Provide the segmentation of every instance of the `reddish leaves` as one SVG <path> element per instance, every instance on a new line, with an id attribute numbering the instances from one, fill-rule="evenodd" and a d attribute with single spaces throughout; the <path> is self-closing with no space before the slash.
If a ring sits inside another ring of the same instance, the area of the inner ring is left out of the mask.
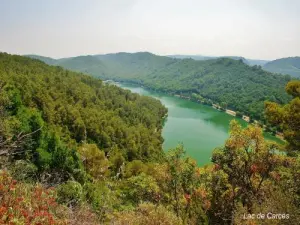
<path id="1" fill-rule="evenodd" d="M 54 214 L 56 210 L 58 205 L 55 201 L 55 193 L 53 189 L 49 189 L 47 190 L 39 186 L 32 187 L 30 188 L 27 186 L 20 184 L 15 180 L 14 180 L 5 172 L 0 171 L 0 224 L 14 224 L 18 223 L 27 224 L 41 224 L 45 225 L 60 224 L 66 224 L 65 222 L 56 218 Z"/>

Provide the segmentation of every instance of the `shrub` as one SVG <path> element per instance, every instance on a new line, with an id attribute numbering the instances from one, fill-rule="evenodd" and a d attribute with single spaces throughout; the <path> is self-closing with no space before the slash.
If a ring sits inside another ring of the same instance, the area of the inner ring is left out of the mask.
<path id="1" fill-rule="evenodd" d="M 132 211 L 124 211 L 116 214 L 115 217 L 112 222 L 116 225 L 125 225 L 129 224 L 140 225 L 178 225 L 183 224 L 180 218 L 179 218 L 171 211 L 170 211 L 161 205 L 157 206 L 153 204 L 149 203 L 143 203 L 138 206 L 136 210 Z"/>
<path id="2" fill-rule="evenodd" d="M 58 218 L 57 214 L 61 208 L 55 201 L 55 192 L 53 188 L 45 189 L 38 185 L 34 186 L 19 183 L 11 178 L 8 173 L 4 171 L 0 171 L 0 224 L 35 224 L 33 225 L 41 224 L 45 225 L 62 224 L 67 224 L 67 221 L 60 218 Z"/>
<path id="3" fill-rule="evenodd" d="M 116 209 L 120 206 L 120 199 L 116 196 L 117 192 L 112 190 L 116 189 L 115 188 L 113 183 L 109 182 L 98 181 L 98 182 L 91 183 L 87 183 L 83 186 L 84 188 L 84 192 L 85 200 L 89 203 L 92 208 L 97 214 L 99 220 L 104 223 L 104 222 L 108 220 L 109 215 Z"/>
<path id="4" fill-rule="evenodd" d="M 93 144 L 85 144 L 78 148 L 78 152 L 82 160 L 84 166 L 86 170 L 90 175 L 96 179 L 101 179 L 108 175 L 109 171 L 108 169 L 109 163 L 108 159 L 105 157 L 105 153 L 99 149 L 98 149 L 97 145 Z"/>
<path id="5" fill-rule="evenodd" d="M 30 181 L 34 179 L 36 177 L 37 173 L 37 167 L 33 164 L 24 160 L 16 160 L 9 169 L 12 176 L 13 177 L 18 180 L 21 181 Z"/>
<path id="6" fill-rule="evenodd" d="M 70 206 L 70 205 L 74 205 L 81 201 L 82 197 L 83 191 L 81 184 L 75 181 L 67 181 L 67 182 L 58 186 L 57 190 L 58 200 L 60 203 L 64 203 Z"/>
<path id="7" fill-rule="evenodd" d="M 140 160 L 132 160 L 134 161 L 130 162 L 126 165 L 125 174 L 126 177 L 130 177 L 139 175 L 141 173 L 146 171 L 146 165 Z"/>
<path id="8" fill-rule="evenodd" d="M 122 188 L 123 197 L 125 197 L 126 201 L 126 202 L 130 202 L 134 205 L 138 204 L 142 201 L 156 201 L 156 197 L 159 193 L 160 189 L 154 178 L 144 173 L 142 173 L 137 176 L 133 176 L 124 181 Z"/>

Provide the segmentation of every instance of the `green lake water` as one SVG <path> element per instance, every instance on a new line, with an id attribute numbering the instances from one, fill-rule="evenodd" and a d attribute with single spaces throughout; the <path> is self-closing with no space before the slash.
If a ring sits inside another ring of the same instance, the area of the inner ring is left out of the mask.
<path id="1" fill-rule="evenodd" d="M 201 166 L 210 163 L 212 151 L 216 147 L 224 145 L 225 140 L 229 137 L 229 124 L 232 119 L 238 120 L 243 126 L 247 126 L 246 122 L 240 119 L 214 109 L 212 107 L 200 104 L 176 97 L 147 90 L 141 87 L 130 84 L 118 83 L 120 87 L 131 90 L 132 92 L 147 96 L 150 96 L 160 100 L 168 109 L 168 115 L 162 133 L 164 140 L 163 148 L 165 150 L 176 147 L 178 144 L 182 143 L 188 156 L 190 156 L 197 160 L 198 165 Z M 266 139 L 276 141 L 281 141 L 270 134 L 265 134 Z"/>

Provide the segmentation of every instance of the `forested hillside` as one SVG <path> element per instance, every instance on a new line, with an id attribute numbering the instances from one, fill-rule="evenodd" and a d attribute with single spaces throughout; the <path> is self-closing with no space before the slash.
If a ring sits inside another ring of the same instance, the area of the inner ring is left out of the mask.
<path id="1" fill-rule="evenodd" d="M 300 78 L 300 57 L 287 57 L 289 58 L 276 59 L 278 60 L 271 61 L 267 63 L 263 66 L 263 69 L 274 73 L 286 74 L 290 75 L 294 77 Z"/>
<path id="2" fill-rule="evenodd" d="M 199 100 L 208 99 L 212 102 L 220 104 L 224 108 L 229 108 L 237 111 L 241 114 L 245 114 L 256 119 L 263 119 L 263 107 L 264 101 L 268 100 L 280 103 L 286 103 L 289 98 L 284 90 L 284 86 L 290 78 L 278 76 L 264 71 L 259 67 L 256 66 L 252 67 L 248 66 L 241 61 L 224 58 L 204 61 L 195 61 L 191 59 L 185 59 L 162 70 L 153 73 L 144 79 L 143 83 L 147 86 L 156 89 L 191 96 L 195 93 Z"/>
<path id="3" fill-rule="evenodd" d="M 38 60 L 0 53 L 0 224 L 79 224 L 151 225 L 244 224 L 278 224 L 295 225 L 299 223 L 300 207 L 299 182 L 300 166 L 299 153 L 300 117 L 300 81 L 289 82 L 285 89 L 293 98 L 287 105 L 279 105 L 273 102 L 266 103 L 266 115 L 269 122 L 281 128 L 288 144 L 284 146 L 265 141 L 260 127 L 251 125 L 243 129 L 236 121 L 232 121 L 229 139 L 212 153 L 212 163 L 200 169 L 194 160 L 185 156 L 183 145 L 163 153 L 161 146 L 163 140 L 161 136 L 162 120 L 167 111 L 158 100 L 137 95 L 114 86 L 108 85 L 97 79 L 59 67 L 49 66 Z M 266 220 L 244 218 L 250 215 L 265 214 Z"/>
<path id="4" fill-rule="evenodd" d="M 94 143 L 107 154 L 119 154 L 129 161 L 138 159 L 150 161 L 155 158 L 157 160 L 161 153 L 162 137 L 161 139 L 162 118 L 167 111 L 158 100 L 140 96 L 114 86 L 104 85 L 101 81 L 86 75 L 68 71 L 60 67 L 51 67 L 39 61 L 23 57 L 0 54 L 0 71 L 1 77 L 0 81 L 3 119 L 2 123 L 5 137 L 10 139 L 14 134 L 30 133 L 39 130 L 35 135 L 39 140 L 28 143 L 35 150 L 27 157 L 33 157 L 41 167 L 46 168 L 51 167 L 52 163 L 56 163 L 54 154 L 57 147 L 50 142 L 65 142 L 71 149 L 76 147 L 76 143 L 83 143 L 87 142 Z M 35 158 L 36 152 L 40 156 Z"/>
<path id="5" fill-rule="evenodd" d="M 156 90 L 190 97 L 197 101 L 201 101 L 209 104 L 216 103 L 220 105 L 224 108 L 228 108 L 237 111 L 239 115 L 244 114 L 249 116 L 253 119 L 264 120 L 263 115 L 263 107 L 264 101 L 268 100 L 280 103 L 285 103 L 290 99 L 284 90 L 284 87 L 291 78 L 287 76 L 276 75 L 265 71 L 258 66 L 248 66 L 241 60 L 237 60 L 226 58 L 220 58 L 208 60 L 198 61 L 191 59 L 178 59 L 160 56 L 145 52 L 138 53 L 121 53 L 91 56 L 84 56 L 66 59 L 57 60 L 56 64 L 66 68 L 87 73 L 105 79 L 112 79 L 120 81 L 134 82 Z M 44 60 L 44 58 L 39 59 Z"/>

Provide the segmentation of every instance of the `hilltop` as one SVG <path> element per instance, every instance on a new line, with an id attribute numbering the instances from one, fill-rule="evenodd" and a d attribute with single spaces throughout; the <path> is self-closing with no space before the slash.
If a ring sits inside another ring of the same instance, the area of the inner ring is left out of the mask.
<path id="1" fill-rule="evenodd" d="M 186 58 L 190 58 L 196 60 L 205 60 L 221 58 L 230 58 L 235 60 L 239 60 L 241 59 L 244 63 L 249 65 L 252 66 L 256 65 L 261 66 L 262 66 L 268 62 L 269 62 L 268 60 L 252 59 L 245 58 L 240 56 L 212 56 L 194 55 L 168 55 L 168 57 L 182 59 Z"/>
<path id="2" fill-rule="evenodd" d="M 289 57 L 287 58 L 283 58 L 274 60 L 267 63 L 263 66 L 263 69 L 274 73 L 287 74 L 297 78 L 300 78 L 300 57 Z"/>

